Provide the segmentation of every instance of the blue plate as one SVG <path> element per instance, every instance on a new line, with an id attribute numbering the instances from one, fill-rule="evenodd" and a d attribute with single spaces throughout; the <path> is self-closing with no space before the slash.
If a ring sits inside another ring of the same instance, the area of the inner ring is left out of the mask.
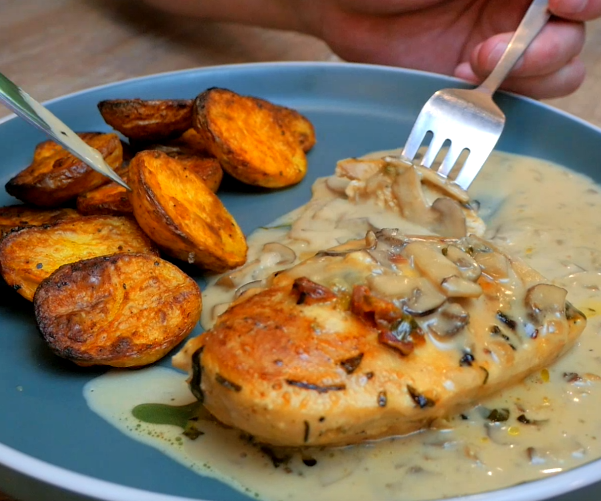
<path id="1" fill-rule="evenodd" d="M 54 356 L 41 340 L 35 325 L 32 305 L 2 283 L 0 295 L 0 489 L 25 501 L 98 499 L 116 501 L 204 499 L 218 501 L 241 501 L 249 498 L 218 481 L 199 476 L 154 449 L 127 438 L 88 409 L 82 395 L 83 385 L 102 371 L 78 368 Z M 382 67 L 333 63 L 279 63 L 217 67 L 158 75 L 99 87 L 51 101 L 47 107 L 76 131 L 109 131 L 95 107 L 100 100 L 118 98 L 192 98 L 208 87 L 218 86 L 253 95 L 298 109 L 314 123 L 319 143 L 309 155 L 310 163 L 307 179 L 291 189 L 268 193 L 231 189 L 221 192 L 221 198 L 246 233 L 307 201 L 314 179 L 332 172 L 337 159 L 402 145 L 423 103 L 439 88 L 462 85 L 456 80 L 425 73 Z M 582 121 L 531 100 L 500 93 L 497 100 L 507 115 L 507 126 L 499 145 L 499 149 L 546 159 L 571 167 L 601 181 L 598 165 L 601 158 L 601 131 Z M 596 462 L 555 477 L 468 499 L 489 500 L 540 500 L 601 480 L 601 462 Z M 17 118 L 0 123 L 0 180 L 3 184 L 31 161 L 34 146 L 46 138 Z M 597 501 L 601 498 L 601 483 L 554 500 Z M 2 191 L 0 206 L 17 202 Z"/>

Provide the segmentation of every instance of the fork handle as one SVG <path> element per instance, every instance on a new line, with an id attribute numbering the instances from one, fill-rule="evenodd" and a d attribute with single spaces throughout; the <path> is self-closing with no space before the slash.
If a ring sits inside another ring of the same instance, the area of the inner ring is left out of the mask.
<path id="1" fill-rule="evenodd" d="M 551 15 L 548 9 L 548 0 L 533 0 L 530 6 L 507 47 L 501 58 L 491 73 L 477 89 L 491 95 L 497 90 L 512 69 L 531 43 L 548 21 Z"/>

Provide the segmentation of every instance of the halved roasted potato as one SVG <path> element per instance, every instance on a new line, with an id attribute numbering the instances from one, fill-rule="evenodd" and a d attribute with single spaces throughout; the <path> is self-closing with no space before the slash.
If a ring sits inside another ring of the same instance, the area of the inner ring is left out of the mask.
<path id="1" fill-rule="evenodd" d="M 114 182 L 110 183 L 80 195 L 77 199 L 77 209 L 82 215 L 127 215 L 133 212 L 128 190 Z M 153 148 L 161 151 L 180 162 L 182 174 L 194 173 L 200 177 L 207 185 L 211 191 L 216 192 L 222 180 L 223 172 L 219 162 L 214 158 L 205 158 L 180 152 L 179 148 L 157 146 Z M 121 176 L 126 182 L 128 178 L 127 172 Z"/>
<path id="2" fill-rule="evenodd" d="M 109 182 L 108 178 L 92 169 L 83 162 L 55 143 L 47 140 L 36 147 L 32 164 L 8 181 L 6 185 L 6 191 L 13 196 L 23 201 L 37 206 L 56 207 L 84 192 L 88 191 Z M 106 134 L 89 132 L 78 134 L 86 143 L 99 151 L 109 166 L 118 172 L 123 162 L 123 150 L 121 142 L 116 134 Z"/>
<path id="3" fill-rule="evenodd" d="M 131 148 L 136 152 L 152 149 L 171 148 L 193 155 L 199 155 L 204 157 L 211 156 L 206 144 L 206 140 L 194 128 L 190 128 L 180 136 L 174 139 L 166 139 L 159 141 L 147 141 L 130 139 Z"/>
<path id="4" fill-rule="evenodd" d="M 98 105 L 99 110 L 105 122 L 128 138 L 138 141 L 158 141 L 178 137 L 192 126 L 192 100 L 152 100 L 130 99 L 102 100 Z"/>
<path id="5" fill-rule="evenodd" d="M 28 227 L 11 232 L 0 241 L 0 272 L 7 283 L 26 299 L 32 300 L 34 293 L 40 282 L 62 265 L 94 257 L 126 252 L 157 254 L 155 247 L 133 218 L 108 216 L 82 216 L 78 218 L 40 227 Z"/>
<path id="6" fill-rule="evenodd" d="M 124 253 L 93 258 L 62 266 L 41 283 L 34 296 L 34 306 L 37 323 L 44 338 L 56 354 L 83 366 L 104 365 L 119 367 L 137 367 L 153 363 L 164 356 L 190 333 L 199 320 L 202 304 L 200 289 L 194 280 L 172 264 L 152 255 Z"/>
<path id="7" fill-rule="evenodd" d="M 190 128 L 179 137 L 165 142 L 165 146 L 175 147 L 192 154 L 207 156 L 209 152 L 206 142 L 203 136 L 197 132 L 195 128 Z"/>
<path id="8" fill-rule="evenodd" d="M 194 126 L 206 143 L 209 150 L 219 161 L 224 169 L 235 178 L 248 184 L 270 188 L 279 188 L 295 184 L 302 180 L 306 173 L 307 163 L 305 153 L 314 143 L 313 127 L 307 119 L 297 112 L 254 97 L 242 96 L 226 89 L 214 88 L 201 93 L 196 99 L 194 106 Z"/>
<path id="9" fill-rule="evenodd" d="M 41 226 L 49 224 L 53 224 L 59 221 L 75 218 L 79 216 L 78 212 L 70 208 L 54 209 L 43 209 L 22 205 L 14 205 L 0 208 L 0 238 L 4 236 L 14 229 L 23 227 L 34 226 Z"/>
<path id="10" fill-rule="evenodd" d="M 136 219 L 145 232 L 167 253 L 177 258 L 213 271 L 224 271 L 241 265 L 246 261 L 247 246 L 245 238 L 238 225 L 221 202 L 200 177 L 192 173 L 178 161 L 157 150 L 149 150 L 138 153 L 130 164 L 128 181 L 132 191 L 130 195 Z"/>
<path id="11" fill-rule="evenodd" d="M 182 170 L 185 174 L 192 173 L 200 177 L 206 184 L 212 192 L 217 192 L 223 177 L 223 170 L 218 160 L 213 157 L 205 157 L 189 153 L 188 149 L 184 148 L 165 146 L 156 146 L 154 149 L 162 152 L 181 163 Z"/>
<path id="12" fill-rule="evenodd" d="M 112 181 L 107 184 L 82 194 L 78 196 L 76 202 L 77 210 L 80 214 L 87 215 L 127 215 L 133 213 L 128 191 L 120 185 Z M 127 183 L 127 174 L 121 176 Z"/>

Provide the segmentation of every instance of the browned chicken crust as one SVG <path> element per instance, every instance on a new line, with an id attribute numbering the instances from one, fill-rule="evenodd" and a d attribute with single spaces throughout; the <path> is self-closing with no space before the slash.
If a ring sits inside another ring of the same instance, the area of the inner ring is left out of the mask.
<path id="1" fill-rule="evenodd" d="M 315 143 L 315 136 L 312 124 L 298 112 L 257 98 L 239 95 L 226 89 L 213 88 L 204 92 L 197 97 L 194 104 L 194 127 L 203 139 L 212 155 L 216 157 L 227 172 L 238 180 L 248 184 L 269 188 L 279 188 L 296 184 L 302 180 L 307 171 L 307 160 L 305 154 Z"/>
<path id="2" fill-rule="evenodd" d="M 124 252 L 132 252 L 158 254 L 155 247 L 133 218 L 106 216 L 81 216 L 77 218 L 39 227 L 29 227 L 14 231 L 5 236 L 0 243 L 0 271 L 7 284 L 28 300 L 32 300 L 36 289 L 41 282 L 62 265 L 94 257 Z"/>
<path id="3" fill-rule="evenodd" d="M 149 254 L 118 254 L 111 256 L 94 258 L 62 266 L 40 284 L 34 297 L 35 314 L 40 331 L 51 348 L 57 355 L 81 365 L 107 365 L 117 367 L 136 367 L 150 364 L 161 358 L 186 337 L 198 322 L 202 306 L 200 290 L 196 282 L 171 263 Z"/>
<path id="4" fill-rule="evenodd" d="M 586 325 L 586 318 L 565 301 L 566 290 L 545 283 L 537 273 L 520 262 L 511 261 L 498 250 L 480 240 L 422 239 L 414 240 L 383 237 L 389 244 L 352 252 L 328 251 L 273 277 L 265 289 L 250 289 L 218 319 L 213 329 L 190 341 L 174 360 L 175 365 L 191 371 L 191 390 L 217 419 L 252 435 L 257 441 L 284 446 L 333 446 L 410 433 L 428 426 L 435 419 L 459 413 L 481 399 L 549 365 L 574 343 Z"/>
<path id="5" fill-rule="evenodd" d="M 136 219 L 145 232 L 167 253 L 174 257 L 212 271 L 224 271 L 238 266 L 244 263 L 246 259 L 247 246 L 245 238 L 237 223 L 217 197 L 197 174 L 189 171 L 188 167 L 162 152 L 149 150 L 138 153 L 131 162 L 128 179 L 132 191 L 130 195 Z"/>
<path id="6" fill-rule="evenodd" d="M 130 99 L 102 100 L 97 106 L 106 123 L 130 139 L 140 141 L 158 141 L 178 137 L 192 126 L 192 100 L 152 100 Z"/>
<path id="7" fill-rule="evenodd" d="M 110 179 L 95 171 L 83 162 L 52 141 L 47 141 L 36 146 L 33 163 L 6 183 L 6 191 L 11 195 L 23 201 L 37 206 L 56 207 L 74 198 L 80 194 L 107 183 Z M 88 132 L 78 134 L 88 145 L 98 150 L 112 169 L 118 171 L 123 163 L 123 150 L 121 142 L 116 134 L 107 134 Z"/>

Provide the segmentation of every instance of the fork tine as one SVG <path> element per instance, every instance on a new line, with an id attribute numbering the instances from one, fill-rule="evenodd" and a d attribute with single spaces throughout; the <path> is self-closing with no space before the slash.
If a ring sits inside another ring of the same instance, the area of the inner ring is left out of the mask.
<path id="1" fill-rule="evenodd" d="M 489 148 L 483 147 L 485 148 L 478 147 L 475 151 L 471 151 L 466 161 L 462 167 L 454 182 L 466 190 L 478 174 L 482 166 L 487 159 L 494 148 L 494 144 Z"/>
<path id="2" fill-rule="evenodd" d="M 462 146 L 458 146 L 453 141 L 438 171 L 440 175 L 446 176 L 450 173 L 465 148 Z"/>
<path id="3" fill-rule="evenodd" d="M 419 116 L 418 119 L 414 125 L 408 138 L 405 145 L 401 155 L 411 161 L 414 159 L 424 139 L 427 132 L 429 132 L 428 128 L 424 126 L 423 120 L 419 120 Z"/>
<path id="4" fill-rule="evenodd" d="M 436 158 L 444 143 L 446 139 L 442 134 L 434 134 L 426 152 L 421 162 L 421 165 L 430 168 L 432 164 Z"/>

